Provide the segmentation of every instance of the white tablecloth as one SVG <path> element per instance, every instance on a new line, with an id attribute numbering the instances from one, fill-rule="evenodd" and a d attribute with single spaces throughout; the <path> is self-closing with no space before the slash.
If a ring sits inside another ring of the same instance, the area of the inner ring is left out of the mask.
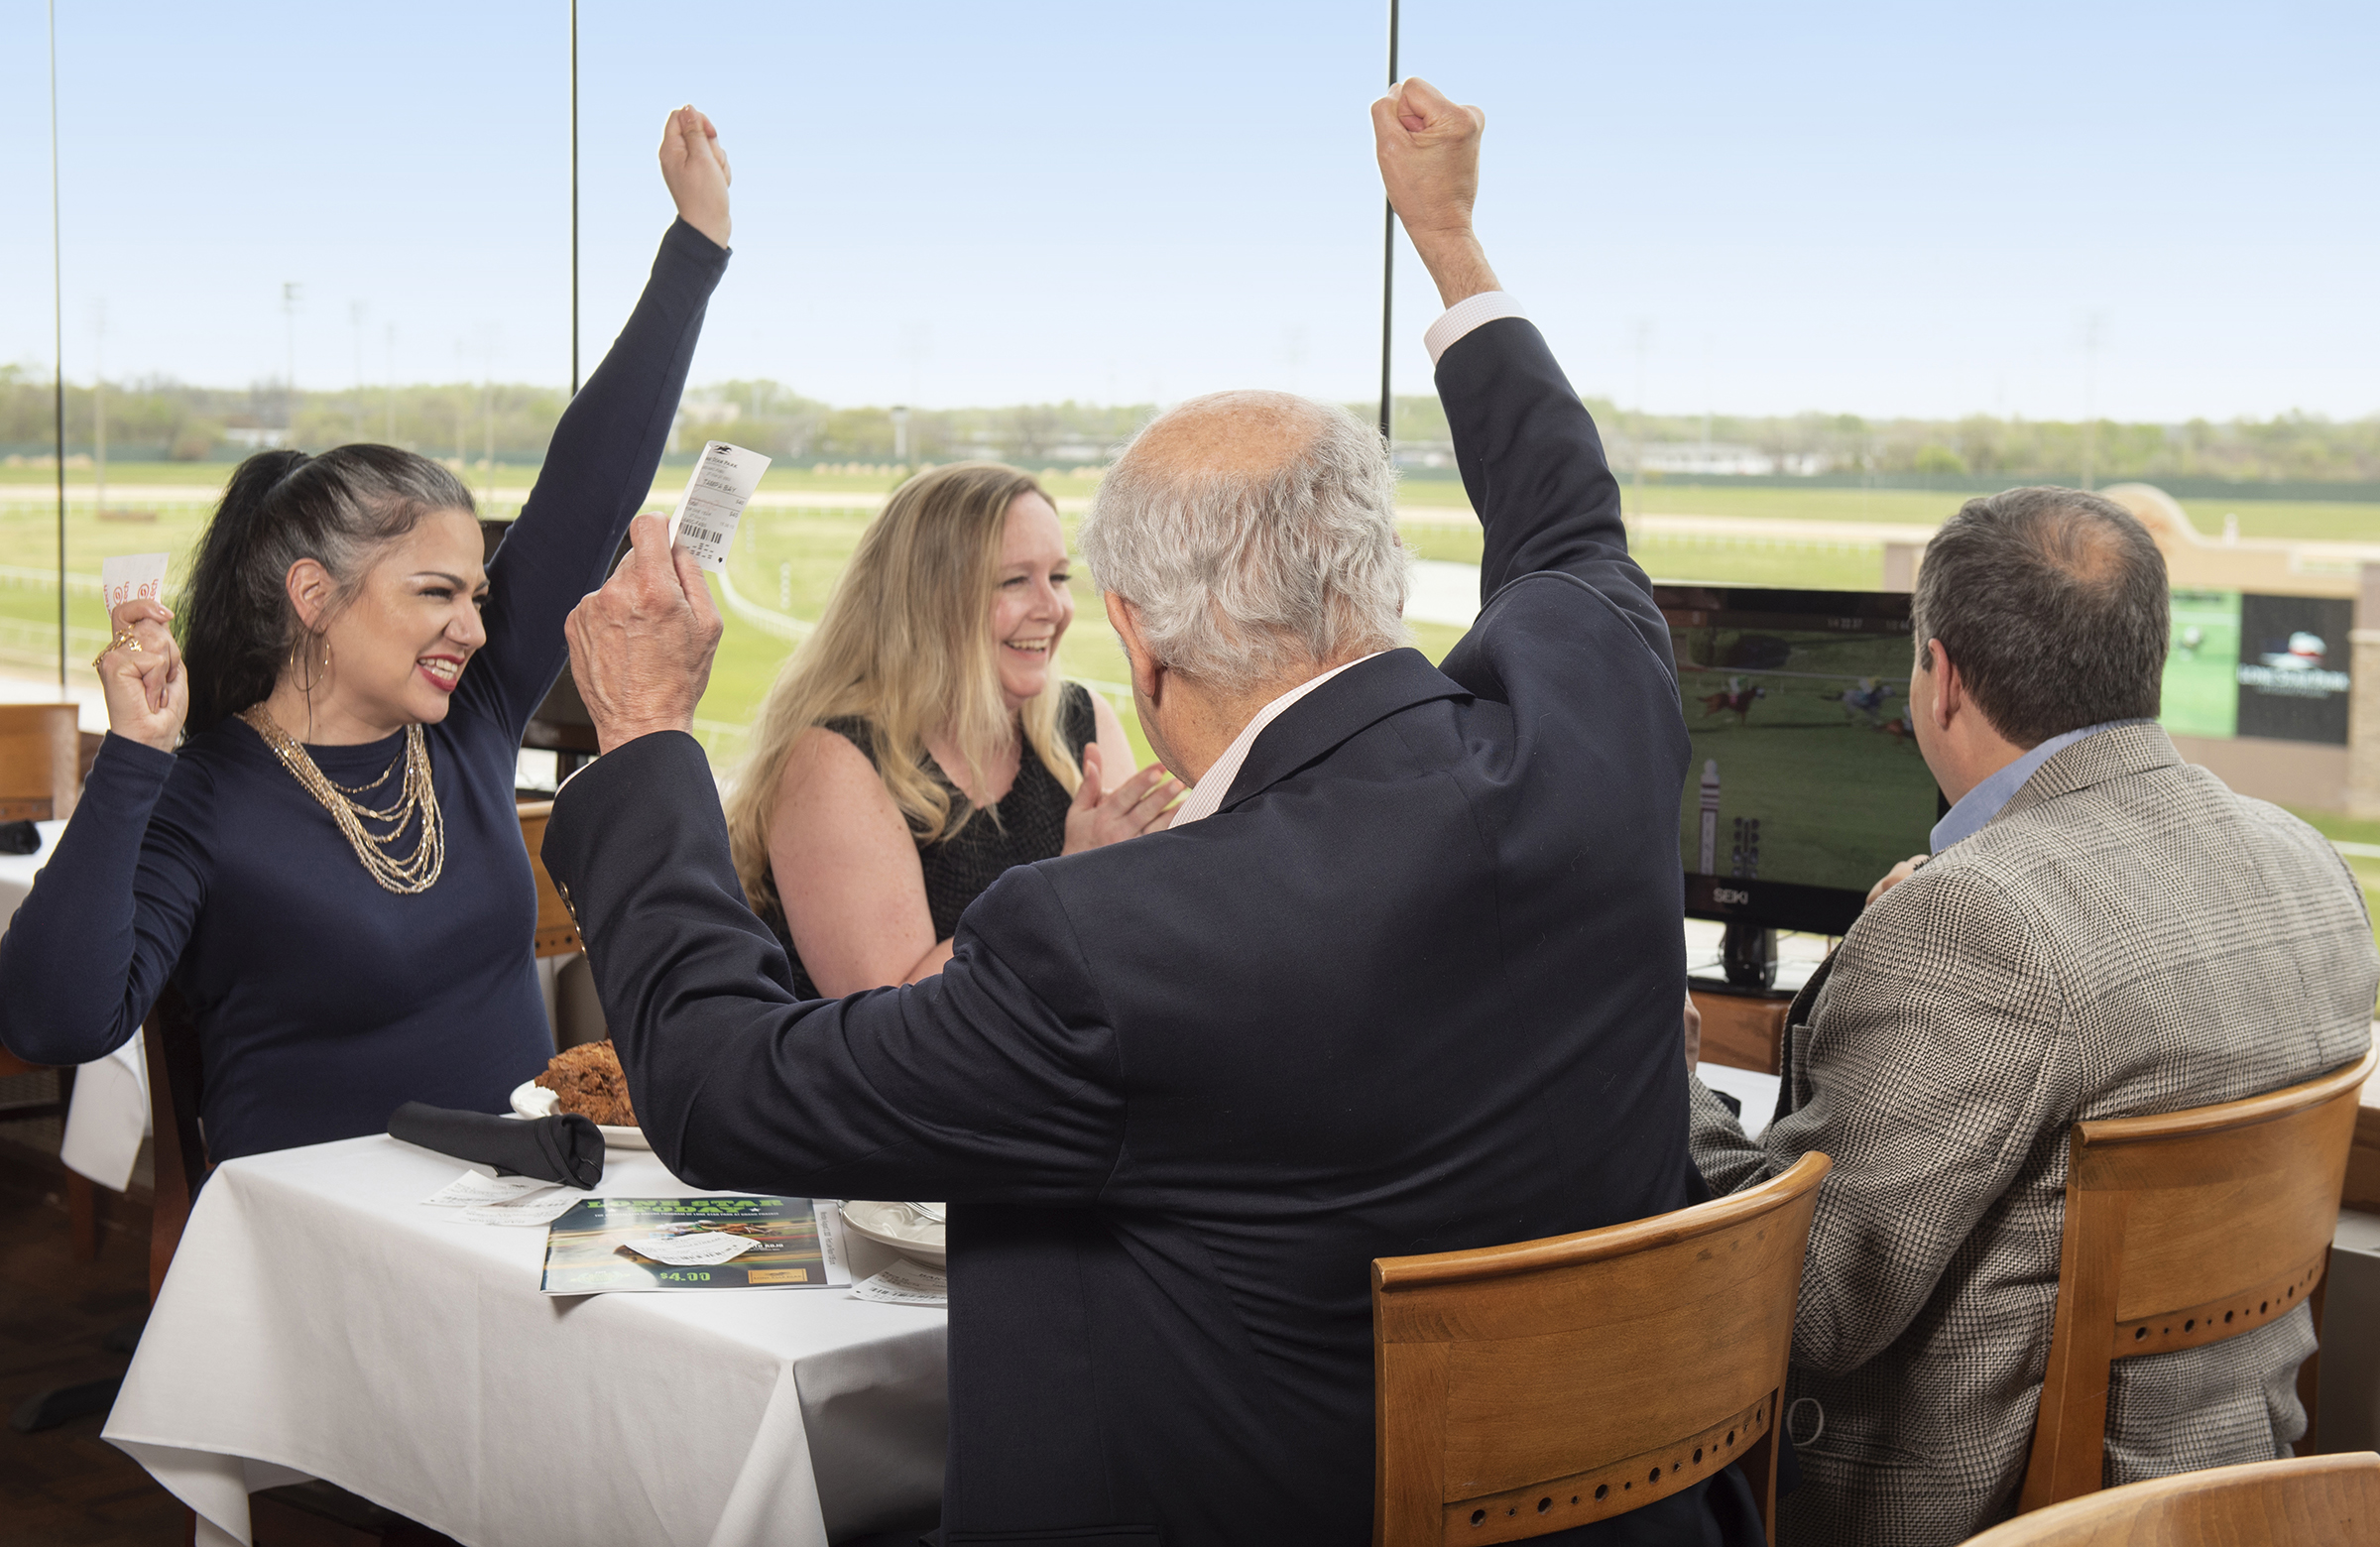
<path id="1" fill-rule="evenodd" d="M 150 1128 L 150 1112 L 143 1045 L 137 1036 L 108 1056 L 81 1067 L 77 1074 L 60 1157 L 65 1164 L 103 1186 L 123 1192 L 131 1180 L 142 1139 Z M 4 928 L 33 887 L 36 876 L 49 859 L 65 824 L 62 820 L 37 823 L 43 838 L 42 848 L 33 855 L 0 855 L 0 928 Z"/>
<path id="2" fill-rule="evenodd" d="M 476 1547 L 801 1544 L 929 1518 L 941 1488 L 947 1412 L 943 1312 L 858 1301 L 844 1288 L 635 1293 L 552 1299 L 538 1292 L 544 1230 L 475 1226 L 417 1203 L 456 1175 L 461 1163 L 381 1135 L 242 1158 L 222 1165 L 204 1187 L 104 1434 L 201 1514 L 201 1541 L 249 1541 L 248 1490 L 306 1476 L 321 1478 Z M 690 1194 L 649 1152 L 613 1150 L 601 1193 L 654 1196 Z M 853 1275 L 866 1277 L 891 1259 L 854 1241 Z"/>

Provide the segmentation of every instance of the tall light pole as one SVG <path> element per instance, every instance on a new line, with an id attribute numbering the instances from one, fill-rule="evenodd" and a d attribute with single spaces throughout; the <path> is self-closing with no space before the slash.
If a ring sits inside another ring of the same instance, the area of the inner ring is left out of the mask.
<path id="1" fill-rule="evenodd" d="M 59 684 L 62 698 L 65 691 L 68 654 L 64 409 L 62 363 L 62 260 L 60 208 L 55 0 L 48 6 L 53 192 L 54 322 L 54 425 L 56 449 L 57 501 L 56 536 L 58 573 Z"/>
<path id="2" fill-rule="evenodd" d="M 295 321 L 301 294 L 301 285 L 298 282 L 285 282 L 282 288 L 286 327 L 285 391 L 286 398 L 285 418 L 285 444 L 294 448 L 296 397 L 295 374 Z"/>
<path id="3" fill-rule="evenodd" d="M 2085 318 L 2083 329 L 2084 373 L 2084 405 L 2081 487 L 2087 492 L 2092 488 L 2094 474 L 2096 421 L 2095 399 L 2096 363 L 2103 336 L 2104 316 L 2094 311 Z"/>
<path id="4" fill-rule="evenodd" d="M 578 64 L 578 0 L 571 0 L 569 52 L 571 225 L 570 247 L 571 261 L 571 308 L 570 312 L 571 396 L 575 397 L 581 382 L 580 362 L 579 163 Z"/>
<path id="5" fill-rule="evenodd" d="M 386 325 L 385 337 L 386 355 L 385 377 L 386 381 L 386 443 L 396 445 L 397 411 L 396 406 L 394 354 L 397 331 L 392 321 Z"/>
<path id="6" fill-rule="evenodd" d="M 1382 323 L 1379 410 L 1378 427 L 1384 443 L 1392 444 L 1393 271 L 1394 246 L 1397 220 L 1392 201 L 1385 201 L 1383 252 Z M 1387 63 L 1387 84 L 1393 90 L 1398 80 L 1399 0 L 1389 0 Z"/>
<path id="7" fill-rule="evenodd" d="M 93 413 L 95 489 L 94 514 L 104 520 L 106 448 L 105 436 L 103 344 L 105 328 L 105 308 L 103 299 L 93 302 L 93 334 L 94 340 L 92 409 Z"/>
<path id="8" fill-rule="evenodd" d="M 354 367 L 355 395 L 354 412 L 356 440 L 361 441 L 365 438 L 364 323 L 367 312 L 367 303 L 361 300 L 351 300 L 350 311 L 354 342 Z"/>
<path id="9" fill-rule="evenodd" d="M 1631 417 L 1631 437 L 1634 463 L 1632 477 L 1637 518 L 1643 518 L 1644 432 L 1646 382 L 1646 364 L 1652 330 L 1650 320 L 1639 318 L 1632 329 L 1635 360 L 1635 403 Z"/>

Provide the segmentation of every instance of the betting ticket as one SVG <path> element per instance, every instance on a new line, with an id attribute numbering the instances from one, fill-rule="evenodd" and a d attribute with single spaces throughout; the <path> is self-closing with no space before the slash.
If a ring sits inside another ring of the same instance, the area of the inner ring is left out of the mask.
<path id="1" fill-rule="evenodd" d="M 422 1204 L 433 1207 L 464 1208 L 510 1203 L 555 1185 L 537 1178 L 525 1176 L 495 1176 L 467 1168 L 435 1193 L 421 1200 Z"/>
<path id="2" fill-rule="evenodd" d="M 754 1248 L 758 1243 L 751 1238 L 719 1232 L 702 1231 L 667 1237 L 649 1237 L 625 1243 L 628 1249 L 640 1254 L 672 1266 L 704 1266 L 722 1263 Z"/>
<path id="3" fill-rule="evenodd" d="M 671 518 L 671 539 L 674 546 L 686 548 L 709 570 L 724 572 L 737 524 L 772 458 L 725 442 L 707 442 L 690 475 L 685 490 Z"/>
<path id="4" fill-rule="evenodd" d="M 102 558 L 101 579 L 104 607 L 111 612 L 128 601 L 139 599 L 161 601 L 170 555 L 160 552 Z"/>
<path id="5" fill-rule="evenodd" d="M 877 1302 L 935 1307 L 947 1307 L 947 1273 L 902 1258 L 856 1286 L 853 1297 Z"/>
<path id="6" fill-rule="evenodd" d="M 588 1196 L 587 1191 L 561 1188 L 522 1198 L 515 1202 L 468 1207 L 460 1211 L 460 1218 L 470 1224 L 519 1228 L 548 1225 Z"/>

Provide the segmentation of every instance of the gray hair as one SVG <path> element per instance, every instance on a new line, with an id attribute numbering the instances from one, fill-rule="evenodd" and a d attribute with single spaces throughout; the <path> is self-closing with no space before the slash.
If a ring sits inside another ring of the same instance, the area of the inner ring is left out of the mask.
<path id="1" fill-rule="evenodd" d="M 1928 542 L 1911 607 L 1917 649 L 1939 639 L 1987 721 L 2005 739 L 2027 750 L 2070 730 L 2115 720 L 2154 718 L 2159 712 L 2171 618 L 2166 564 L 2152 536 L 2129 512 L 2102 497 L 2068 488 L 2032 486 L 1970 501 Z"/>
<path id="2" fill-rule="evenodd" d="M 1148 649 L 1164 666 L 1228 692 L 1239 692 L 1333 658 L 1396 648 L 1408 641 L 1402 618 L 1411 561 L 1395 531 L 1395 475 L 1379 435 L 1343 408 L 1282 394 L 1249 392 L 1199 398 L 1156 418 L 1137 435 L 1100 484 L 1078 541 L 1100 587 L 1133 603 Z M 1144 449 L 1149 439 L 1188 415 L 1252 412 L 1288 428 L 1304 420 L 1305 442 L 1273 466 L 1205 466 Z"/>

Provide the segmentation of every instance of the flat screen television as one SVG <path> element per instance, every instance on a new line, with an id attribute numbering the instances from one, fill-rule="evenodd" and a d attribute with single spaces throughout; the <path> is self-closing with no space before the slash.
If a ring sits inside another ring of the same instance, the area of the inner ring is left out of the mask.
<path id="1" fill-rule="evenodd" d="M 1946 807 L 1912 736 L 1907 697 L 1914 662 L 1907 594 L 1660 584 L 1655 595 L 1669 625 L 1692 755 L 1680 800 L 1680 840 L 1687 915 L 1741 925 L 1842 935 L 1859 914 L 1869 888 L 1899 861 L 1928 850 L 1931 828 Z"/>

